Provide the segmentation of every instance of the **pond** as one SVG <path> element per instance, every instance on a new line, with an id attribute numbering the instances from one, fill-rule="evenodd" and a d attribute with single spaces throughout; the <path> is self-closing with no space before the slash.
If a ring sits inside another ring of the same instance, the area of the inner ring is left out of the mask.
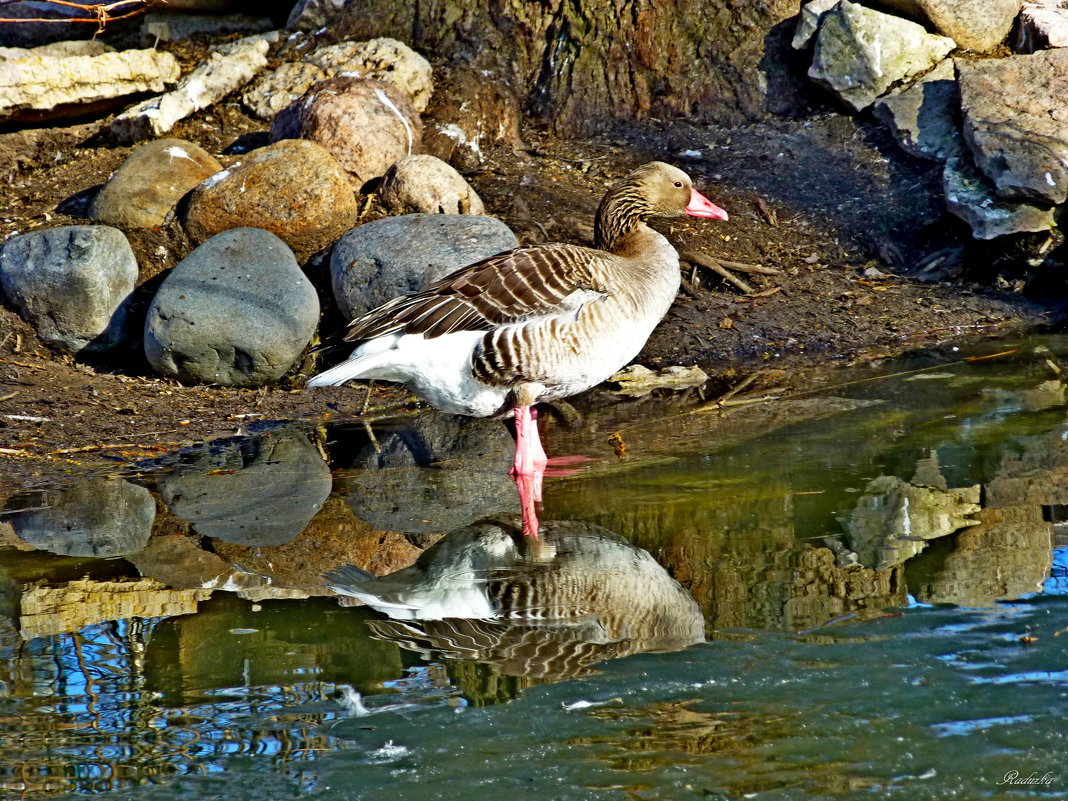
<path id="1" fill-rule="evenodd" d="M 540 540 L 520 536 L 516 487 L 507 474 L 513 441 L 503 423 L 426 412 L 367 424 L 284 425 L 14 496 L 0 515 L 0 789 L 4 798 L 193 799 L 474 799 L 493 795 L 535 799 L 1065 798 L 1068 794 L 1068 527 L 1068 338 L 1050 336 L 982 344 L 837 371 L 813 389 L 710 398 L 695 389 L 627 398 L 600 394 L 544 413 L 548 452 L 586 457 L 545 477 Z"/>

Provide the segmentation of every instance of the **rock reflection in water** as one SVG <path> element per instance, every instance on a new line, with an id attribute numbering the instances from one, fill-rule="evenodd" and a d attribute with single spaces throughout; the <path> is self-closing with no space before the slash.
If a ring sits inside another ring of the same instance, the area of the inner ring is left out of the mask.
<path id="1" fill-rule="evenodd" d="M 202 449 L 189 454 L 175 472 L 159 480 L 161 495 L 175 515 L 191 523 L 199 534 L 239 545 L 268 546 L 287 543 L 300 534 L 330 494 L 332 484 L 330 470 L 318 450 L 303 432 L 293 429 L 282 429 L 251 438 Z"/>
<path id="2" fill-rule="evenodd" d="M 585 674 L 593 663 L 640 652 L 678 650 L 704 640 L 704 622 L 695 600 L 648 553 L 600 526 L 576 521 L 543 522 L 540 542 L 526 541 L 514 523 L 484 521 L 452 532 L 425 552 L 413 566 L 375 580 L 350 567 L 330 574 L 333 588 L 341 594 L 358 598 L 391 619 L 367 621 L 376 635 L 428 657 L 434 651 L 448 658 L 487 663 L 502 674 L 560 681 Z"/>
<path id="3" fill-rule="evenodd" d="M 25 542 L 39 549 L 66 556 L 107 558 L 126 555 L 141 550 L 149 540 L 155 515 L 155 503 L 148 490 L 119 478 L 90 478 L 72 486 L 21 497 L 19 501 L 25 509 L 10 516 L 9 521 L 16 535 Z"/>
<path id="4" fill-rule="evenodd" d="M 904 562 L 922 551 L 929 541 L 944 537 L 978 522 L 970 517 L 980 510 L 980 485 L 951 489 L 916 485 L 892 476 L 880 476 L 869 483 L 854 509 L 842 522 L 856 563 L 879 571 Z"/>
<path id="5" fill-rule="evenodd" d="M 345 480 L 346 499 L 355 514 L 376 529 L 421 534 L 445 531 L 467 525 L 490 514 L 519 511 L 519 504 L 514 483 L 508 473 L 514 444 L 506 426 L 499 420 L 467 418 L 428 410 L 416 417 L 393 422 L 376 429 L 377 442 L 362 441 L 354 455 L 342 461 L 358 472 Z"/>

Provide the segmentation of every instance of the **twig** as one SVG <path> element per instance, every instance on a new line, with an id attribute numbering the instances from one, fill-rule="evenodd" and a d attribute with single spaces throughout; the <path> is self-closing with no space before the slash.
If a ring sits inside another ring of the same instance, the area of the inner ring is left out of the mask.
<path id="1" fill-rule="evenodd" d="M 760 371 L 750 374 L 750 375 L 726 392 L 715 399 L 699 406 L 693 410 L 694 413 L 703 412 L 718 409 L 722 407 L 724 403 L 750 385 L 761 375 Z"/>
<path id="2" fill-rule="evenodd" d="M 135 443 L 113 443 L 111 444 L 93 445 L 67 448 L 49 451 L 49 455 L 63 455 L 105 450 L 138 449 L 142 450 L 155 451 L 167 450 L 168 449 L 154 445 L 147 445 Z"/>
<path id="3" fill-rule="evenodd" d="M 759 211 L 769 225 L 773 226 L 773 227 L 778 225 L 778 220 L 776 212 L 771 208 L 763 198 L 758 197 L 755 202 Z"/>
<path id="4" fill-rule="evenodd" d="M 745 294 L 750 294 L 755 291 L 752 287 L 719 264 L 716 260 L 702 254 L 691 252 L 683 253 L 681 258 L 687 261 L 706 268 L 714 272 L 733 285 Z"/>
<path id="5" fill-rule="evenodd" d="M 763 275 L 783 275 L 782 271 L 775 268 L 727 260 L 697 252 L 687 252 L 681 255 L 683 259 L 712 269 L 712 263 L 740 272 Z"/>

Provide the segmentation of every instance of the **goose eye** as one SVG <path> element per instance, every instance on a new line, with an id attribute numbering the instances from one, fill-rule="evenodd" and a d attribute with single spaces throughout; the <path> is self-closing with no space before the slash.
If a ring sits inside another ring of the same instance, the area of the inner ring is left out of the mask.
<path id="1" fill-rule="evenodd" d="M 681 181 L 675 181 L 673 185 L 677 188 L 682 188 L 683 184 Z"/>

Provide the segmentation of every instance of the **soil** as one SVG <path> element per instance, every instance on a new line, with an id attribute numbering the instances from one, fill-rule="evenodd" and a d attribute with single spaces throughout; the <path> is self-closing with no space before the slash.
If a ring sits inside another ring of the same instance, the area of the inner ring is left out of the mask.
<path id="1" fill-rule="evenodd" d="M 943 214 L 939 166 L 904 155 L 873 123 L 828 111 L 804 119 L 778 120 L 739 129 L 718 130 L 652 120 L 581 141 L 557 139 L 532 126 L 523 131 L 527 150 L 489 152 L 484 168 L 467 176 L 490 212 L 510 225 L 524 244 L 550 240 L 590 242 L 593 212 L 607 184 L 653 157 L 672 162 L 689 171 L 699 189 L 730 212 L 730 221 L 666 221 L 658 225 L 683 253 L 693 250 L 719 259 L 776 269 L 773 275 L 735 273 L 754 290 L 747 295 L 704 267 L 684 265 L 684 290 L 638 360 L 649 367 L 698 364 L 726 389 L 754 371 L 772 372 L 775 385 L 809 367 L 862 360 L 927 347 L 958 338 L 973 338 L 1055 323 L 1064 318 L 1062 304 L 1013 293 L 1020 283 L 1014 277 L 966 270 L 974 254 L 964 225 Z M 310 355 L 279 384 L 254 390 L 182 385 L 151 373 L 136 341 L 101 362 L 82 362 L 48 349 L 10 307 L 0 307 L 0 500 L 14 488 L 51 480 L 64 472 L 153 456 L 196 442 L 235 434 L 255 423 L 287 419 L 327 420 L 361 414 L 366 392 L 348 387 L 306 393 L 300 386 L 316 365 Z M 0 240 L 38 228 L 83 223 L 93 195 L 132 149 L 99 142 L 100 120 L 63 127 L 36 127 L 0 134 L 0 163 L 7 166 L 0 206 Z M 170 135 L 194 141 L 229 165 L 244 149 L 266 143 L 267 124 L 246 116 L 233 97 L 182 122 Z M 134 300 L 134 327 L 164 274 L 192 249 L 178 222 L 157 229 L 126 231 L 142 266 L 141 284 Z M 343 325 L 330 296 L 324 252 L 304 265 L 324 301 L 321 331 L 327 339 Z M 415 400 L 398 388 L 376 386 L 365 414 L 417 407 Z M 915 275 L 938 263 L 950 266 L 927 276 L 954 279 L 924 284 Z M 371 201 L 364 222 L 383 214 Z"/>

